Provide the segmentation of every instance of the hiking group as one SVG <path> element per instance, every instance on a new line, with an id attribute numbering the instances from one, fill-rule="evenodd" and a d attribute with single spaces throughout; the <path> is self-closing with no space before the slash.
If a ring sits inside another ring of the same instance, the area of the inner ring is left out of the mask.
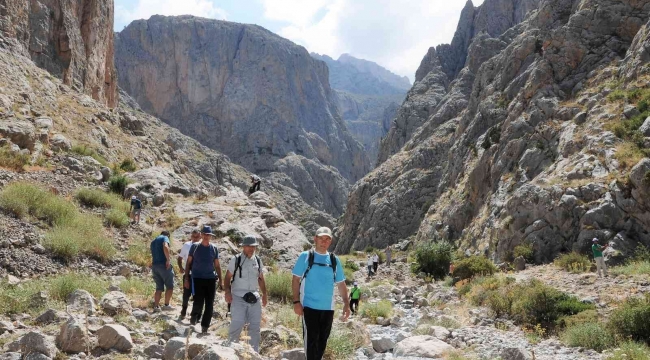
<path id="1" fill-rule="evenodd" d="M 212 320 L 217 289 L 223 289 L 225 300 L 228 304 L 231 318 L 228 334 L 228 342 L 238 342 L 243 328 L 248 325 L 249 345 L 259 353 L 262 309 L 269 302 L 264 275 L 265 267 L 256 252 L 258 242 L 254 235 L 243 236 L 241 252 L 230 259 L 223 280 L 218 248 L 211 241 L 214 236 L 211 227 L 206 225 L 191 232 L 190 239 L 184 243 L 177 257 L 178 272 L 182 275 L 183 293 L 179 321 L 184 320 L 187 315 L 190 299 L 193 298 L 190 320 L 191 326 L 200 323 L 202 333 L 208 333 Z M 313 250 L 301 252 L 293 267 L 292 274 L 293 311 L 302 318 L 304 350 L 307 360 L 321 359 L 324 355 L 334 318 L 335 308 L 335 290 L 337 289 L 343 303 L 342 321 L 347 321 L 351 311 L 357 312 L 361 292 L 356 283 L 349 295 L 340 259 L 328 250 L 332 242 L 332 231 L 323 226 L 316 231 Z M 152 274 L 156 287 L 154 298 L 154 312 L 176 310 L 170 303 L 173 294 L 175 273 L 172 266 L 170 236 L 169 231 L 163 231 L 150 244 L 152 259 Z M 164 306 L 159 305 L 164 293 Z"/>

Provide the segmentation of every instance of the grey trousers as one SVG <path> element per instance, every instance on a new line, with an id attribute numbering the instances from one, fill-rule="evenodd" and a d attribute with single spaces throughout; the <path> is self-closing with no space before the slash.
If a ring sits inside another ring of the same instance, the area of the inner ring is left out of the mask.
<path id="1" fill-rule="evenodd" d="M 239 342 L 240 334 L 245 324 L 249 324 L 248 329 L 248 336 L 251 338 L 249 343 L 256 352 L 259 352 L 260 338 L 260 331 L 262 311 L 262 302 L 260 298 L 256 304 L 250 304 L 245 302 L 242 297 L 234 296 L 234 294 L 231 306 L 231 323 L 229 329 L 229 341 L 234 342 Z"/>

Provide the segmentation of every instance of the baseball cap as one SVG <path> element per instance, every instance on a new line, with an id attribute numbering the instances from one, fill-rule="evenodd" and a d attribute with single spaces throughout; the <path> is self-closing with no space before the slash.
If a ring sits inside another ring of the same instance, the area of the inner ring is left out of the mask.
<path id="1" fill-rule="evenodd" d="M 137 199 L 136 198 L 136 196 L 134 195 L 130 198 L 133 200 Z"/>
<path id="2" fill-rule="evenodd" d="M 354 281 L 353 286 L 358 286 L 358 284 L 359 283 L 355 282 Z"/>
<path id="3" fill-rule="evenodd" d="M 242 240 L 242 246 L 257 246 L 259 245 L 255 236 L 253 235 L 248 234 L 247 236 L 246 234 Z"/>
<path id="4" fill-rule="evenodd" d="M 316 232 L 316 236 L 326 236 L 330 237 L 331 240 L 332 238 L 332 234 L 331 229 L 330 229 L 327 227 L 320 227 Z"/>
<path id="5" fill-rule="evenodd" d="M 593 237 L 592 242 L 596 242 L 599 241 L 598 238 L 594 238 Z"/>

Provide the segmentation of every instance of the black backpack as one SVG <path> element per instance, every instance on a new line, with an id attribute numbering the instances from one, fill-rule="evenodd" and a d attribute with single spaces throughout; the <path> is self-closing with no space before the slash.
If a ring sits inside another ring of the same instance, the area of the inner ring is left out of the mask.
<path id="1" fill-rule="evenodd" d="M 308 260 L 308 265 L 302 277 L 301 281 L 304 280 L 314 264 L 314 260 L 315 254 L 313 249 L 309 251 Z M 336 257 L 334 253 L 330 253 L 330 260 L 332 265 L 331 265 L 333 272 L 333 276 L 334 280 L 336 279 L 336 275 L 337 265 Z M 316 263 L 317 265 L 322 266 L 330 266 L 325 264 Z"/>
<path id="2" fill-rule="evenodd" d="M 239 270 L 239 278 L 241 278 L 242 277 L 241 272 L 242 272 L 241 261 L 241 257 L 242 253 L 236 255 L 235 260 L 235 267 L 231 280 L 231 285 L 235 280 L 235 273 L 236 275 L 238 268 Z M 258 270 L 260 274 L 262 271 L 261 262 L 258 256 L 254 255 L 258 265 Z"/>

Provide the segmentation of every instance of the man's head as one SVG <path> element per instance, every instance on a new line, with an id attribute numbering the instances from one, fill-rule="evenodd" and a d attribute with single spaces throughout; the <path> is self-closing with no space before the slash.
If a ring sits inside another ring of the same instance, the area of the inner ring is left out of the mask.
<path id="1" fill-rule="evenodd" d="M 134 194 L 131 198 L 131 200 L 136 200 L 137 198 Z"/>
<path id="2" fill-rule="evenodd" d="M 356 288 L 358 285 L 357 281 L 356 283 L 355 281 L 353 284 L 353 288 L 354 286 Z"/>
<path id="3" fill-rule="evenodd" d="M 163 230 L 161 233 L 162 236 L 170 237 L 170 232 L 166 230 Z"/>
<path id="4" fill-rule="evenodd" d="M 214 236 L 214 234 L 212 232 L 211 226 L 206 225 L 202 228 L 201 232 L 202 240 L 205 241 L 210 241 L 212 236 Z"/>
<path id="5" fill-rule="evenodd" d="M 201 233 L 199 229 L 195 229 L 193 230 L 192 231 L 191 236 L 190 238 L 192 242 L 196 242 L 201 240 Z"/>
<path id="6" fill-rule="evenodd" d="M 593 244 L 598 243 L 599 239 L 598 241 L 598 238 L 593 238 L 592 241 Z"/>
<path id="7" fill-rule="evenodd" d="M 244 236 L 242 243 L 243 253 L 249 258 L 253 256 L 258 245 L 259 245 L 255 236 L 249 234 Z"/>
<path id="8" fill-rule="evenodd" d="M 317 251 L 321 253 L 326 252 L 331 244 L 332 240 L 332 234 L 331 230 L 327 227 L 320 227 L 316 232 L 314 239 L 314 243 Z"/>

